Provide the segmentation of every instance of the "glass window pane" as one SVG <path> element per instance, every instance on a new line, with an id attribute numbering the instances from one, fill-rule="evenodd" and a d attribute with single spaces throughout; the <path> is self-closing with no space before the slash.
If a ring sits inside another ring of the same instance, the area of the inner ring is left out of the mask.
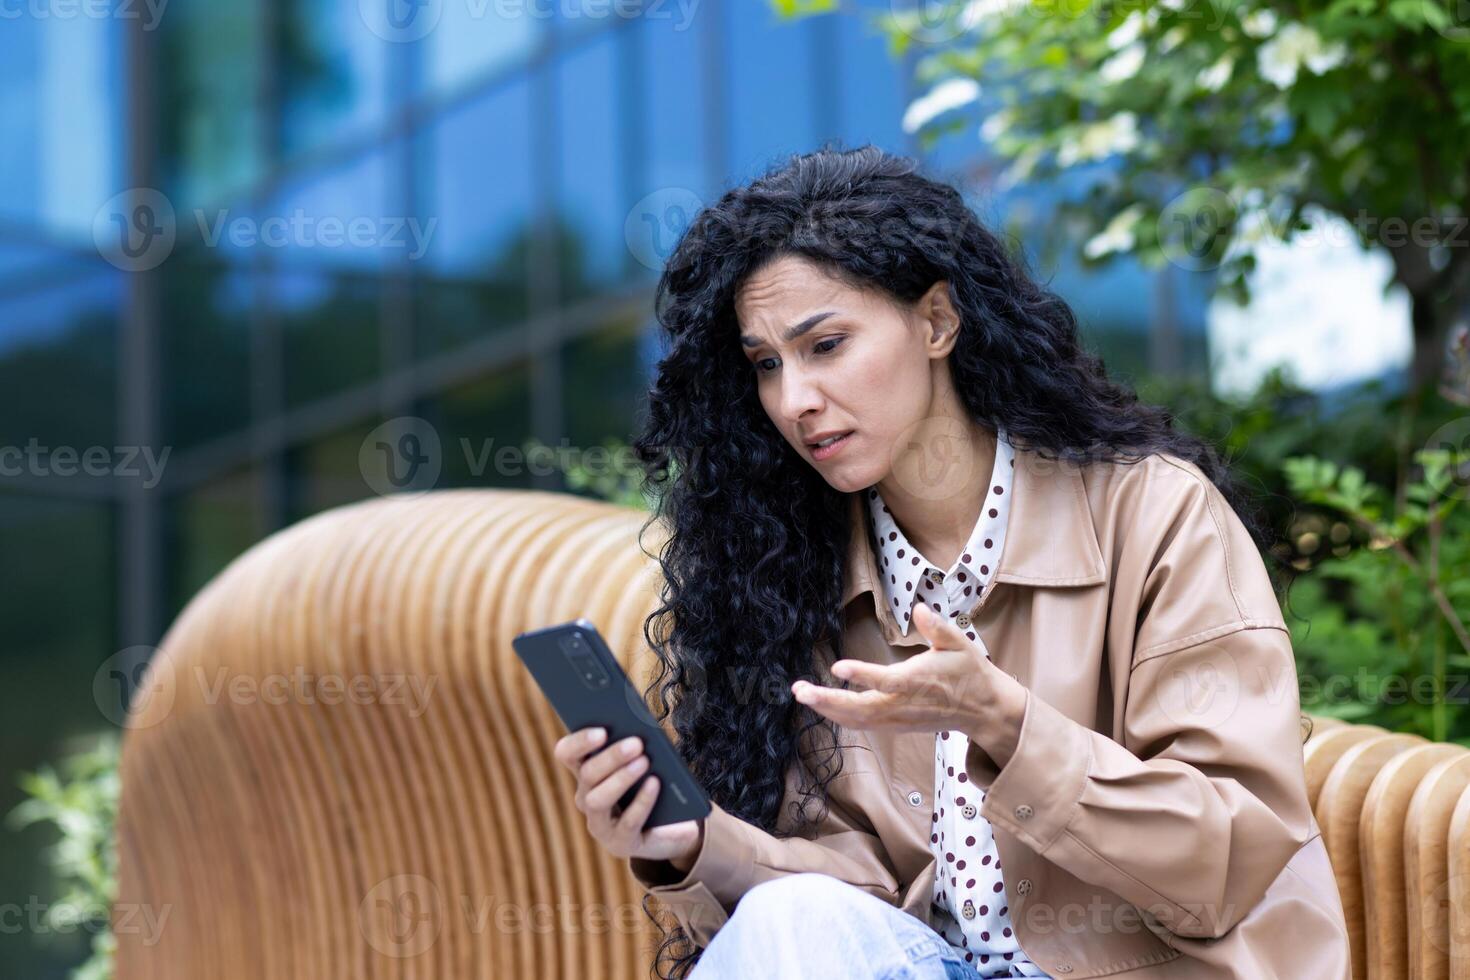
<path id="1" fill-rule="evenodd" d="M 530 414 L 531 393 L 529 367 L 522 363 L 437 393 L 421 402 L 416 413 L 431 424 L 438 433 L 443 455 L 443 465 L 437 487 L 489 486 L 530 488 L 533 484 L 524 448 L 531 431 Z"/>
<path id="2" fill-rule="evenodd" d="M 306 270 L 278 272 L 272 279 L 271 303 L 281 331 L 285 360 L 285 401 L 290 408 L 377 378 L 380 362 L 379 308 L 381 281 L 373 278 L 331 276 Z"/>
<path id="3" fill-rule="evenodd" d="M 651 379 L 647 362 L 648 318 L 640 316 L 630 316 L 610 323 L 596 332 L 569 342 L 563 350 L 564 415 L 567 437 L 574 448 L 601 445 L 608 437 L 629 443 L 637 425 L 637 413 L 642 409 Z"/>
<path id="4" fill-rule="evenodd" d="M 519 5 L 491 3 L 451 2 L 442 4 L 437 25 L 423 40 L 423 62 L 427 86 L 434 91 L 452 90 L 476 79 L 527 61 L 545 34 L 547 21 L 534 15 L 537 6 L 529 3 Z"/>
<path id="5" fill-rule="evenodd" d="M 493 332 L 512 329 L 527 318 L 527 286 L 524 280 L 495 275 L 482 280 L 462 280 L 424 279 L 415 283 L 413 297 L 415 323 L 414 356 L 420 358 L 446 353 L 466 343 L 482 339 Z"/>
<path id="6" fill-rule="evenodd" d="M 249 424 L 251 379 L 251 306 L 254 301 L 255 279 L 250 273 L 221 265 L 185 261 L 176 256 L 159 267 L 161 284 L 160 365 L 164 382 L 161 410 L 165 443 L 182 448 L 243 429 Z"/>
<path id="7" fill-rule="evenodd" d="M 559 254 L 563 299 L 571 300 L 624 280 L 630 258 L 623 233 L 630 203 L 625 198 L 622 110 L 624 103 L 618 60 L 618 46 L 626 32 L 611 32 L 596 36 L 562 57 L 557 80 L 560 161 L 558 171 Z"/>
<path id="8" fill-rule="evenodd" d="M 529 89 L 525 79 L 518 79 L 445 114 L 415 137 L 416 171 L 421 177 L 419 213 L 425 227 L 434 222 L 425 259 L 415 264 L 415 355 L 437 354 L 489 332 L 522 322 L 527 317 L 530 262 L 531 210 L 535 192 L 530 158 L 531 136 Z"/>
<path id="9" fill-rule="evenodd" d="M 647 135 L 647 173 L 644 180 L 646 190 L 674 186 L 687 188 L 701 195 L 707 194 L 708 159 L 705 150 L 705 110 L 701 45 L 705 43 L 701 27 L 707 21 L 697 19 L 686 29 L 678 30 L 666 19 L 652 19 L 640 23 L 634 40 L 643 83 L 637 95 Z"/>
<path id="10" fill-rule="evenodd" d="M 282 95 L 282 143 L 287 156 L 323 145 L 381 122 L 385 114 L 388 60 L 388 43 L 369 28 L 356 3 L 344 3 L 333 0 L 288 0 L 282 7 L 278 53 L 278 87 Z"/>
<path id="11" fill-rule="evenodd" d="M 182 222 L 185 208 L 214 203 L 242 193 L 263 173 L 262 140 L 259 94 L 266 58 L 259 11 L 256 4 L 217 3 L 212 0 L 172 0 L 162 21 L 157 64 L 160 114 L 158 154 L 168 194 Z"/>
<path id="12" fill-rule="evenodd" d="M 906 67 L 887 52 L 884 34 L 873 22 L 876 16 L 890 14 L 891 0 L 860 0 L 853 14 L 835 17 L 840 64 L 840 132 L 836 134 L 850 147 L 871 143 L 891 152 L 909 153 L 908 138 L 902 131 L 901 122 L 905 107 Z"/>
<path id="13" fill-rule="evenodd" d="M 700 57 L 707 18 L 695 18 L 681 29 L 679 20 L 659 17 L 642 21 L 630 37 L 642 86 L 635 96 L 645 133 L 645 170 L 640 176 L 635 199 L 630 205 L 636 223 L 629 231 L 634 274 L 648 281 L 655 281 L 675 243 L 701 206 L 712 201 L 704 120 L 708 116 Z"/>
<path id="14" fill-rule="evenodd" d="M 529 85 L 519 78 L 437 118 L 416 140 L 424 214 L 437 220 L 428 255 L 435 272 L 478 277 L 500 269 L 502 263 L 517 257 L 524 263 L 533 194 L 530 154 L 531 136 Z M 523 275 L 524 264 L 514 270 Z"/>
<path id="15" fill-rule="evenodd" d="M 380 149 L 366 153 L 346 165 L 298 179 L 286 187 L 258 222 L 255 249 L 267 251 L 274 263 L 281 267 L 326 266 L 374 270 L 405 255 L 422 253 L 426 225 L 403 214 L 403 209 L 390 205 L 388 186 L 397 158 Z"/>
<path id="16" fill-rule="evenodd" d="M 261 473 L 256 467 L 246 467 L 213 480 L 178 496 L 166 508 L 170 592 L 169 617 L 176 616 L 193 596 L 232 560 L 265 535 Z"/>
<path id="17" fill-rule="evenodd" d="M 728 84 L 731 159 L 729 165 L 731 182 L 751 179 L 793 154 L 813 148 L 817 142 L 813 93 L 815 84 L 830 81 L 813 78 L 813 19 L 782 22 L 767 3 L 731 3 L 722 9 L 728 28 L 730 77 Z"/>
<path id="18" fill-rule="evenodd" d="M 287 523 L 292 523 L 329 508 L 368 498 L 374 494 L 369 478 L 376 479 L 376 474 L 363 474 L 361 450 L 364 442 L 382 420 L 375 417 L 338 432 L 290 449 L 285 455 Z"/>
<path id="19" fill-rule="evenodd" d="M 12 288 L 0 294 L 0 446 L 24 447 L 33 438 L 43 446 L 74 446 L 80 451 L 94 445 L 113 447 L 117 441 L 116 414 L 119 313 L 126 291 L 125 275 L 108 267 L 83 275 L 37 275 L 38 284 L 26 289 Z"/>
<path id="20" fill-rule="evenodd" d="M 560 0 L 555 4 L 537 5 L 552 12 L 555 19 L 554 28 L 559 36 L 559 42 L 563 45 L 571 44 L 600 31 L 612 29 L 621 19 L 617 11 L 628 7 L 626 0 L 621 4 L 608 3 L 603 0 Z"/>
<path id="21" fill-rule="evenodd" d="M 121 119 L 124 99 L 121 20 L 110 17 L 21 17 L 22 6 L 12 6 L 0 21 L 0 120 L 4 121 L 4 139 L 0 141 L 0 215 L 11 221 L 65 234 L 89 245 L 94 214 L 113 195 L 122 189 Z"/>
<path id="22" fill-rule="evenodd" d="M 0 241 L 0 297 L 32 290 L 45 282 L 76 278 L 98 270 L 98 252 L 89 245 L 84 249 L 72 249 L 46 242 Z M 0 337 L 6 333 L 6 325 L 0 322 Z"/>

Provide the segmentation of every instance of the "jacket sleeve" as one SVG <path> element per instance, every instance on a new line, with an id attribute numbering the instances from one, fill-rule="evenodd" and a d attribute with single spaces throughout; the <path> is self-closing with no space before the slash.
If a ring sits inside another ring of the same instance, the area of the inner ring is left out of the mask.
<path id="1" fill-rule="evenodd" d="M 1195 480 L 1165 480 L 1166 492 L 1152 493 L 1151 546 L 1138 589 L 1117 584 L 1137 598 L 1137 627 L 1132 636 L 1121 742 L 1088 728 L 1029 690 L 1017 748 L 1002 768 L 973 743 L 967 757 L 967 775 L 985 791 L 981 814 L 1037 852 L 1085 881 L 1110 889 L 1180 937 L 1211 938 L 1225 934 L 1257 904 L 1294 854 L 1315 835 L 1303 772 L 1297 677 L 1292 647 L 1266 569 L 1245 528 L 1213 486 L 1199 486 Z"/>
<path id="2" fill-rule="evenodd" d="M 820 872 L 846 881 L 897 906 L 900 901 L 899 884 L 886 851 L 877 835 L 860 822 L 832 789 L 841 783 L 840 774 L 830 785 L 826 817 L 813 830 L 814 837 L 777 837 L 735 816 L 714 803 L 705 821 L 704 840 L 689 873 L 682 876 L 669 861 L 629 858 L 630 871 L 643 888 L 668 906 L 697 946 L 706 947 L 746 892 L 764 881 L 799 872 Z"/>

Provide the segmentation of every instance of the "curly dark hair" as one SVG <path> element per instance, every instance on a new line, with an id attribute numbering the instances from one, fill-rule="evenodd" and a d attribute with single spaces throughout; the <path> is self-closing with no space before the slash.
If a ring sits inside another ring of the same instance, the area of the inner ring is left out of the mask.
<path id="1" fill-rule="evenodd" d="M 672 714 L 680 754 L 715 803 L 755 826 L 775 834 L 789 766 L 800 764 L 801 799 L 794 834 L 807 828 L 808 802 L 826 807 L 828 784 L 841 768 L 833 723 L 789 695 L 796 679 L 814 680 L 814 646 L 823 641 L 841 658 L 841 597 L 848 546 L 847 494 L 833 488 L 789 445 L 761 408 L 754 374 L 740 347 L 734 302 L 743 281 L 779 256 L 801 256 L 858 288 L 880 287 L 897 302 L 910 304 L 943 279 L 962 322 L 949 361 L 954 386 L 971 418 L 1048 459 L 1138 461 L 1154 453 L 1169 453 L 1195 463 L 1222 492 L 1265 554 L 1270 533 L 1212 446 L 1172 427 L 1172 415 L 1107 377 L 1101 360 L 1081 345 L 1074 313 L 1060 297 L 1033 279 L 1020 259 L 978 221 L 956 188 L 921 175 L 917 161 L 870 146 L 798 154 L 700 211 L 684 232 L 659 278 L 655 309 L 667 342 L 634 447 L 658 503 L 649 525 L 661 520 L 669 535 L 658 556 L 664 577 L 660 604 L 642 626 L 660 666 L 644 697 L 657 688 L 660 720 Z M 677 924 L 655 951 L 654 971 L 661 978 L 684 977 L 702 952 Z M 822 759 L 810 769 L 799 746 L 809 739 Z"/>

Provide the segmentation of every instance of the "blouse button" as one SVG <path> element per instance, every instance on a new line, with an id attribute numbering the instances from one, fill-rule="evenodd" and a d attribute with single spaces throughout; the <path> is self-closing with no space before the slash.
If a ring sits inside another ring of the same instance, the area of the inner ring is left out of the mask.
<path id="1" fill-rule="evenodd" d="M 962 908 L 962 914 L 965 919 L 973 919 L 976 914 L 976 909 L 972 900 L 967 898 L 964 902 Z"/>
<path id="2" fill-rule="evenodd" d="M 962 815 L 967 819 L 974 819 L 977 814 L 977 807 L 973 804 L 966 803 L 961 811 Z"/>
<path id="3" fill-rule="evenodd" d="M 908 802 L 914 806 L 920 806 L 923 802 L 923 798 L 921 793 L 917 791 L 911 791 L 908 797 Z"/>
<path id="4" fill-rule="evenodd" d="M 955 623 L 958 628 L 962 629 L 969 629 L 972 624 L 971 618 L 966 613 L 961 613 L 955 617 Z"/>
<path id="5" fill-rule="evenodd" d="M 1023 896 L 1029 895 L 1032 889 L 1032 881 L 1027 878 L 1021 878 L 1017 884 L 1017 893 Z"/>
<path id="6" fill-rule="evenodd" d="M 1017 819 L 1023 821 L 1029 819 L 1034 813 L 1033 808 L 1025 804 L 1021 804 L 1015 808 L 1014 812 Z"/>

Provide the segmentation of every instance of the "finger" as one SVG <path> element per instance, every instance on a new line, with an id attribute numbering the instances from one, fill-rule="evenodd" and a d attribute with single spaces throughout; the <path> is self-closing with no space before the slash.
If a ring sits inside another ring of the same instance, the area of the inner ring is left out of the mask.
<path id="1" fill-rule="evenodd" d="M 869 689 L 885 689 L 891 685 L 891 678 L 899 664 L 889 665 L 881 665 L 857 660 L 843 659 L 832 664 L 831 673 L 840 679 L 853 681 Z"/>
<path id="2" fill-rule="evenodd" d="M 599 727 L 586 727 L 569 733 L 561 737 L 555 744 L 553 752 L 554 758 L 576 775 L 579 770 L 582 762 L 590 752 L 602 745 L 606 738 L 606 729 Z"/>
<path id="3" fill-rule="evenodd" d="M 584 791 L 590 791 L 611 774 L 643 752 L 643 742 L 638 736 L 629 736 L 602 750 L 583 762 L 580 774 L 580 781 Z"/>
<path id="4" fill-rule="evenodd" d="M 654 775 L 650 775 L 642 784 L 632 800 L 615 821 L 612 831 L 627 840 L 634 839 L 642 830 L 658 797 L 658 778 Z"/>
<path id="5" fill-rule="evenodd" d="M 915 609 L 913 620 L 922 635 L 932 648 L 944 650 L 962 650 L 968 648 L 972 641 L 953 622 L 943 619 L 929 607 L 921 603 Z"/>
<path id="6" fill-rule="evenodd" d="M 588 813 L 600 819 L 605 818 L 610 825 L 612 816 L 612 808 L 637 779 L 642 776 L 647 769 L 650 761 L 648 756 L 641 754 L 630 762 L 614 771 L 584 795 L 584 804 Z"/>
<path id="7" fill-rule="evenodd" d="M 813 685 L 808 682 L 797 682 L 794 692 L 797 699 L 834 719 L 853 718 L 865 718 L 871 713 L 880 711 L 889 698 L 886 693 L 872 690 L 857 692 Z"/>

